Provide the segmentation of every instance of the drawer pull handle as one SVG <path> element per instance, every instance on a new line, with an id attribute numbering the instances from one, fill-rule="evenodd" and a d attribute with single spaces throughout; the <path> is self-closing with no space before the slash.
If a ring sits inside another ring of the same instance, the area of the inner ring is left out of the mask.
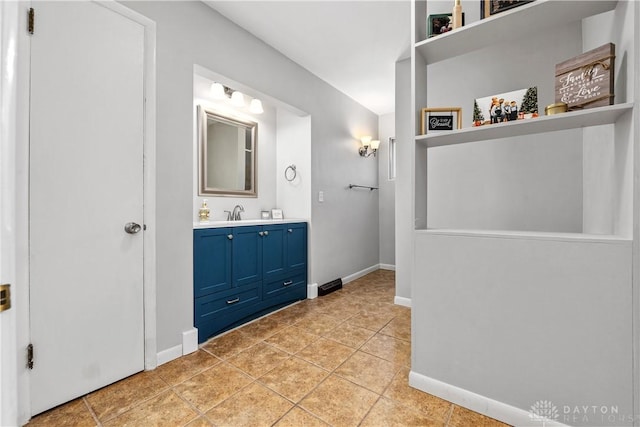
<path id="1" fill-rule="evenodd" d="M 285 286 L 289 286 L 294 283 L 293 282 L 293 281 L 290 280 L 285 282 L 284 281 L 283 286 L 287 287 Z"/>
<path id="2" fill-rule="evenodd" d="M 227 304 L 232 304 L 236 303 L 240 301 L 240 298 L 238 297 L 236 298 L 231 300 L 227 300 Z"/>
<path id="3" fill-rule="evenodd" d="M 234 239 L 233 238 L 233 236 L 234 235 L 231 234 L 227 235 L 227 238 L 230 240 Z"/>
<path id="4" fill-rule="evenodd" d="M 290 227 L 288 230 L 288 233 L 292 233 L 293 231 Z"/>

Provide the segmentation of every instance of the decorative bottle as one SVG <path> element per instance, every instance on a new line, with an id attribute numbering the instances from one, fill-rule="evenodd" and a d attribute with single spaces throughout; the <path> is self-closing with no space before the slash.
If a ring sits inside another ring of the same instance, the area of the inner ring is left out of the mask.
<path id="1" fill-rule="evenodd" d="M 210 215 L 210 210 L 207 204 L 207 199 L 204 199 L 202 205 L 202 206 L 199 210 L 199 219 L 202 223 L 203 222 L 209 221 Z"/>

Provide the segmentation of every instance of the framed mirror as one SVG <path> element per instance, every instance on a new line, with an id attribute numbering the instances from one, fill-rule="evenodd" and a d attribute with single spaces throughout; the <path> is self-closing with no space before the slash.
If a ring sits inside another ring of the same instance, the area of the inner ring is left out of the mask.
<path id="1" fill-rule="evenodd" d="M 198 105 L 197 109 L 198 121 L 199 161 L 199 195 L 257 197 L 257 189 L 256 158 L 257 123 L 224 116 Z"/>

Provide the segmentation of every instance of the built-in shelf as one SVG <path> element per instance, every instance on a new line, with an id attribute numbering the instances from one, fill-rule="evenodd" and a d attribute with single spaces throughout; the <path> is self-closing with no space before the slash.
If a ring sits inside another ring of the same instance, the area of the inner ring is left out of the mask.
<path id="1" fill-rule="evenodd" d="M 492 230 L 456 229 L 416 229 L 417 234 L 475 237 L 499 238 L 512 239 L 539 240 L 577 242 L 600 243 L 617 244 L 632 245 L 632 239 L 614 235 L 604 235 L 594 234 L 572 233 L 548 232 L 524 231 Z"/>
<path id="2" fill-rule="evenodd" d="M 531 3 L 470 24 L 456 30 L 416 43 L 415 48 L 417 53 L 421 55 L 426 65 L 434 63 L 481 49 L 496 38 L 496 34 L 516 34 L 520 37 L 536 34 L 550 27 L 564 26 L 568 23 L 614 9 L 618 1 L 586 1 L 538 0 Z"/>
<path id="3" fill-rule="evenodd" d="M 621 115 L 632 110 L 634 105 L 633 103 L 620 104 L 558 114 L 497 124 L 486 125 L 439 133 L 416 136 L 416 142 L 424 145 L 428 148 L 496 139 L 580 128 L 615 123 Z"/>

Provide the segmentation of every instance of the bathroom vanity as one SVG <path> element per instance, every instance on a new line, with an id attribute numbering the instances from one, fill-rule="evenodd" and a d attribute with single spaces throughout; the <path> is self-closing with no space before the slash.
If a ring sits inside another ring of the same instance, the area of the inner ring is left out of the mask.
<path id="1" fill-rule="evenodd" d="M 194 323 L 198 331 L 198 342 L 203 342 L 215 335 L 299 300 L 305 299 L 307 294 L 307 225 L 306 221 L 246 220 L 242 221 L 221 221 L 194 225 L 193 242 L 194 276 Z"/>

